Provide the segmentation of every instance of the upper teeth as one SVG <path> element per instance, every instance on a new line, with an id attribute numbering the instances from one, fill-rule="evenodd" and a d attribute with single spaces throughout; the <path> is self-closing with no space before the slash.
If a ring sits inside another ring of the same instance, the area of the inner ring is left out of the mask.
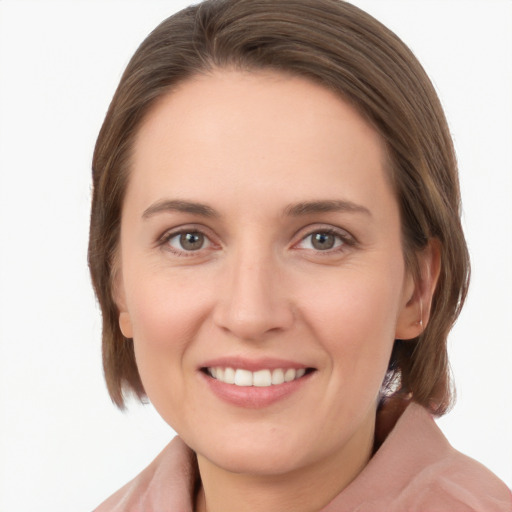
<path id="1" fill-rule="evenodd" d="M 266 387 L 292 381 L 303 376 L 306 370 L 304 368 L 296 369 L 276 369 L 272 370 L 266 369 L 253 372 L 243 369 L 234 369 L 229 367 L 225 368 L 221 367 L 210 367 L 206 370 L 215 379 L 228 384 L 234 384 L 238 386 L 247 386 Z"/>

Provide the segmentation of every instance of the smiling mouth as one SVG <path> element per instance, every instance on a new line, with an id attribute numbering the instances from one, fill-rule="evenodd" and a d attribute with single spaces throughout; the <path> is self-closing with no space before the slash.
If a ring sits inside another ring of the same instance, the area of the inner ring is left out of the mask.
<path id="1" fill-rule="evenodd" d="M 268 369 L 259 370 L 254 372 L 244 369 L 237 369 L 229 367 L 208 367 L 201 370 L 212 378 L 222 383 L 243 387 L 269 387 L 279 385 L 297 380 L 316 370 L 312 368 L 277 368 L 272 370 Z"/>

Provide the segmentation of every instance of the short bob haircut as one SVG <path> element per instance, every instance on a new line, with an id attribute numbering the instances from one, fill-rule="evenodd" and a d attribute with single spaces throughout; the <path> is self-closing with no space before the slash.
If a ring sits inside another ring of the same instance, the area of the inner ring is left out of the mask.
<path id="1" fill-rule="evenodd" d="M 133 393 L 143 401 L 145 393 L 136 365 L 132 340 L 124 338 L 118 324 L 118 311 L 113 294 L 123 201 L 130 172 L 130 159 L 135 137 L 144 118 L 160 98 L 191 77 L 218 69 L 253 71 L 268 70 L 306 78 L 333 91 L 350 104 L 378 131 L 387 148 L 387 170 L 400 208 L 404 261 L 416 279 L 420 279 L 417 256 L 432 238 L 438 240 L 441 256 L 441 272 L 433 299 L 430 319 L 423 333 L 412 341 L 395 340 L 386 378 L 382 386 L 381 397 L 407 395 L 436 415 L 444 414 L 451 405 L 452 392 L 447 353 L 447 336 L 459 313 L 465 298 L 469 281 L 469 257 L 460 221 L 460 197 L 456 159 L 446 119 L 432 83 L 413 54 L 395 34 L 362 10 L 341 0 L 208 0 L 183 10 L 163 21 L 142 43 L 128 64 L 113 98 L 97 140 L 93 160 L 93 191 L 88 258 L 92 281 L 103 315 L 103 364 L 108 390 L 114 403 L 123 409 L 127 394 Z"/>

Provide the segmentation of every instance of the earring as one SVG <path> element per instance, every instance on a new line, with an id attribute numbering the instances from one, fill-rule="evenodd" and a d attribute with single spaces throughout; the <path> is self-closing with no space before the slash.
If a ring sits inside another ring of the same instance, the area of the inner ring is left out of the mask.
<path id="1" fill-rule="evenodd" d="M 423 313 L 422 302 L 420 298 L 420 319 L 417 323 L 421 328 L 423 331 Z"/>

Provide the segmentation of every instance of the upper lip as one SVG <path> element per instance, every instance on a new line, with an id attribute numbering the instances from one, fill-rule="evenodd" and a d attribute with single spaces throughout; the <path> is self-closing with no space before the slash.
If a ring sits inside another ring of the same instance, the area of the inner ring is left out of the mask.
<path id="1" fill-rule="evenodd" d="M 302 368 L 306 369 L 311 368 L 311 366 L 295 361 L 276 358 L 257 358 L 251 359 L 238 356 L 232 357 L 224 357 L 212 359 L 207 361 L 200 366 L 201 369 L 206 368 L 218 367 L 249 370 L 253 372 L 266 369 L 272 370 L 277 369 L 298 369 Z"/>

